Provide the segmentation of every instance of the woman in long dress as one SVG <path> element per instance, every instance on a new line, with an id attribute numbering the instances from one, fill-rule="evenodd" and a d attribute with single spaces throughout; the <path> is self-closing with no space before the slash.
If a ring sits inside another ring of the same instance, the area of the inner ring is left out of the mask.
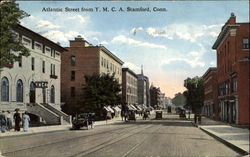
<path id="1" fill-rule="evenodd" d="M 27 132 L 29 128 L 29 124 L 30 118 L 27 112 L 26 110 L 23 116 L 23 129 L 26 133 Z"/>

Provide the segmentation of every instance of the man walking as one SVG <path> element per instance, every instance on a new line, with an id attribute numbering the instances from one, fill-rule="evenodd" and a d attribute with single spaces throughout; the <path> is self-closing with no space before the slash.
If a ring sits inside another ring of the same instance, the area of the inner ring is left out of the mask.
<path id="1" fill-rule="evenodd" d="M 18 112 L 19 109 L 15 109 L 16 113 L 15 112 L 13 119 L 14 117 L 15 125 L 15 131 L 20 131 L 20 126 L 21 118 L 19 113 Z"/>

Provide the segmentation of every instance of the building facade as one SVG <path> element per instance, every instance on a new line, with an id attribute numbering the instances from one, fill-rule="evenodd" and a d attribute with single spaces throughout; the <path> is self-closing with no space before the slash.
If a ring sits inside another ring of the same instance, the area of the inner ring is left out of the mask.
<path id="1" fill-rule="evenodd" d="M 137 85 L 138 83 L 138 104 L 149 107 L 150 105 L 150 100 L 149 85 L 149 80 L 147 76 L 144 76 L 143 72 L 142 70 L 141 74 L 137 74 L 138 81 Z"/>
<path id="2" fill-rule="evenodd" d="M 136 105 L 138 104 L 138 100 L 137 93 L 138 95 L 137 86 L 137 75 L 132 71 L 128 68 L 122 68 L 122 100 L 123 104 L 129 104 Z"/>
<path id="3" fill-rule="evenodd" d="M 71 114 L 71 109 L 78 104 L 82 100 L 83 96 L 83 88 L 85 83 L 84 76 L 86 75 L 90 76 L 94 74 L 110 74 L 110 75 L 114 74 L 115 78 L 122 84 L 122 69 L 123 61 L 122 61 L 107 49 L 103 46 L 94 46 L 90 44 L 85 40 L 79 36 L 74 39 L 70 41 L 70 47 L 67 47 L 67 52 L 63 53 L 62 58 L 62 64 L 61 66 L 63 70 L 61 72 L 62 82 L 61 80 L 62 86 L 62 101 L 65 105 L 64 106 L 64 110 Z"/>
<path id="4" fill-rule="evenodd" d="M 218 102 L 218 92 L 217 75 L 217 68 L 213 67 L 210 67 L 205 73 L 202 77 L 204 84 L 204 99 L 203 110 L 203 114 L 206 115 L 206 116 L 214 119 L 217 120 L 219 119 L 219 115 L 218 113 L 219 109 Z"/>
<path id="5" fill-rule="evenodd" d="M 218 95 L 220 111 L 220 118 L 224 121 L 231 123 L 234 123 L 242 125 L 249 125 L 249 101 L 250 99 L 249 94 L 250 88 L 249 71 L 249 33 L 249 23 L 237 23 L 235 15 L 232 13 L 229 19 L 222 28 L 220 33 L 212 48 L 216 50 L 217 54 L 217 63 L 218 81 L 219 95 Z"/>
<path id="6" fill-rule="evenodd" d="M 155 108 L 159 108 L 160 107 L 161 95 L 160 97 L 161 91 L 160 93 L 160 88 L 154 87 L 156 86 L 151 85 L 150 88 L 150 99 L 151 103 L 150 101 L 151 106 Z"/>
<path id="7" fill-rule="evenodd" d="M 27 57 L 22 57 L 20 61 L 16 62 L 12 65 L 8 65 L 8 67 L 3 68 L 1 72 L 1 100 L 0 109 L 5 111 L 9 111 L 13 114 L 15 109 L 18 108 L 22 113 L 27 110 L 31 117 L 37 118 L 40 120 L 44 119 L 47 124 L 55 124 L 60 123 L 60 116 L 68 116 L 60 111 L 61 99 L 60 91 L 61 89 L 60 79 L 61 63 L 61 53 L 66 50 L 57 44 L 30 30 L 20 25 L 18 25 L 14 30 L 17 34 L 19 39 L 22 40 L 23 45 L 30 50 L 30 55 Z"/>

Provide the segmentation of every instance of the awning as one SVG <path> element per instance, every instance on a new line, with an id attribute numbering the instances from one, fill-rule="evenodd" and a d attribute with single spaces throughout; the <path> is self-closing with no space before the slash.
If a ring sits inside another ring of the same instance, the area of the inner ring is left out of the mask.
<path id="1" fill-rule="evenodd" d="M 135 106 L 131 104 L 131 106 L 134 110 L 138 110 Z"/>
<path id="2" fill-rule="evenodd" d="M 116 105 L 113 109 L 117 112 L 121 112 L 121 109 L 117 106 Z"/>
<path id="3" fill-rule="evenodd" d="M 110 110 L 111 113 L 114 113 L 114 110 L 109 106 L 106 107 Z"/>
<path id="4" fill-rule="evenodd" d="M 136 110 L 130 105 L 128 105 L 128 109 L 131 110 Z"/>
<path id="5" fill-rule="evenodd" d="M 138 109 L 136 110 L 142 111 L 142 108 L 138 105 L 133 105 Z"/>

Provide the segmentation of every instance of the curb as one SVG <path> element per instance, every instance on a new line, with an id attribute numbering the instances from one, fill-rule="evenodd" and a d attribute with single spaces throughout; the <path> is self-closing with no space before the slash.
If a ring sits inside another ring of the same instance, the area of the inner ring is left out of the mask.
<path id="1" fill-rule="evenodd" d="M 241 154 L 242 155 L 249 155 L 249 154 L 248 152 L 233 144 L 227 141 L 222 138 L 219 137 L 205 129 L 192 122 L 191 122 L 194 126 L 198 128 L 209 135 L 210 136 L 224 144 L 232 149 L 237 152 Z"/>
<path id="2" fill-rule="evenodd" d="M 21 137 L 26 136 L 35 135 L 44 134 L 56 132 L 63 132 L 68 131 L 72 128 L 70 127 L 64 127 L 66 128 L 62 128 L 57 130 L 50 130 L 38 132 L 27 132 L 27 134 L 20 134 L 10 135 L 4 136 L 0 136 L 0 139 L 9 138 Z M 118 121 L 112 121 L 114 122 L 110 122 L 102 124 L 95 125 L 94 127 L 100 127 L 110 125 L 112 124 L 123 123 Z M 1 157 L 1 153 L 0 156 Z"/>

